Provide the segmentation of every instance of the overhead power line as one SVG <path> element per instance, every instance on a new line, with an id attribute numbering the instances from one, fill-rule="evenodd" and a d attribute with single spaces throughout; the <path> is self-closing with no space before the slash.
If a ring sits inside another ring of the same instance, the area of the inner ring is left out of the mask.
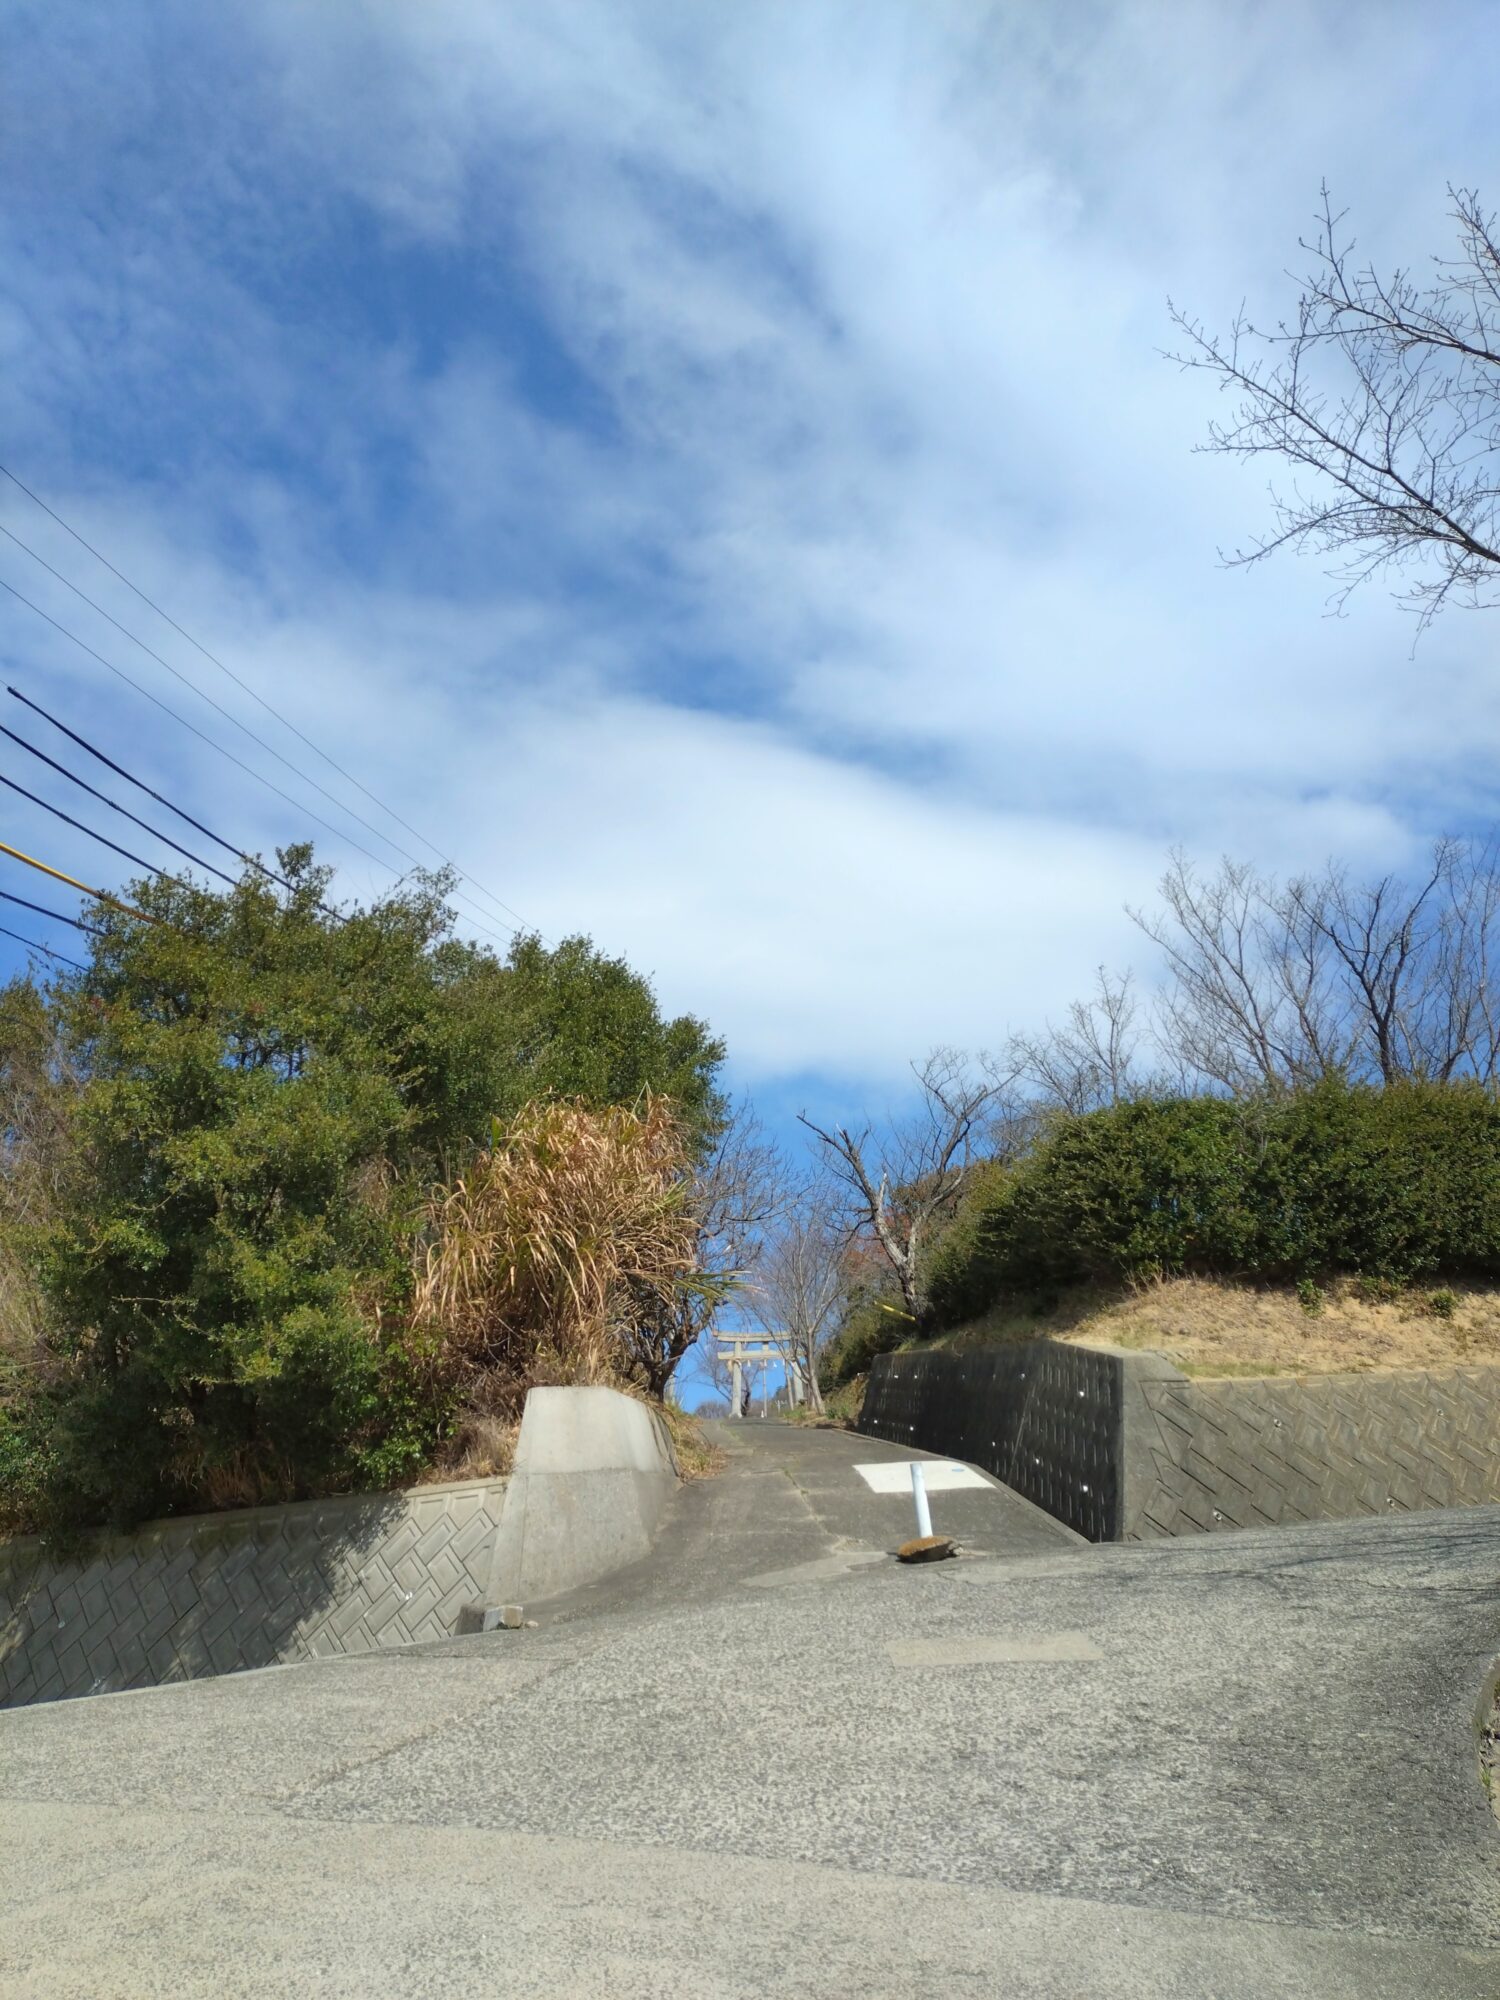
<path id="1" fill-rule="evenodd" d="M 400 870 L 287 793 L 154 694 L 26 596 L 1 576 L 0 586 L 92 658 L 237 767 L 291 806 L 294 811 L 307 817 L 390 874 L 399 876 Z M 475 926 L 499 942 L 506 942 L 484 923 Z"/>
<path id="2" fill-rule="evenodd" d="M 36 859 L 0 839 L 0 851 L 98 901 L 109 904 L 147 922 L 156 923 L 161 921 L 106 891 L 90 886 L 67 873 Z"/>
<path id="3" fill-rule="evenodd" d="M 105 934 L 100 928 L 77 918 L 34 903 L 11 892 L 0 890 L 0 899 L 13 903 L 50 919 L 62 922 L 90 935 L 101 936 Z"/>
<path id="4" fill-rule="evenodd" d="M 54 727 L 91 756 L 268 881 L 292 892 L 294 886 L 286 877 L 269 868 L 262 860 L 237 848 L 101 750 L 14 686 L 7 685 L 7 692 Z M 196 856 L 85 783 L 61 765 L 53 766 L 107 804 L 233 886 L 233 878 Z M 345 914 L 320 901 L 316 906 L 320 912 L 335 922 L 347 921 Z M 53 761 L 0 724 L 0 731 L 20 742 L 49 764 Z"/>
<path id="5" fill-rule="evenodd" d="M 203 657 L 395 823 L 420 842 L 523 929 L 527 921 L 348 770 L 190 632 L 2 462 L 0 473 Z M 0 528 L 9 538 L 176 676 L 296 774 L 415 865 L 417 859 L 273 749 L 229 711 L 223 709 L 186 676 L 159 655 L 7 529 Z"/>
<path id="6" fill-rule="evenodd" d="M 92 786 L 5 725 L 0 724 L 0 732 L 49 767 L 89 794 L 173 849 L 195 865 L 233 886 L 235 878 L 199 857 Z"/>
<path id="7" fill-rule="evenodd" d="M 265 785 L 296 811 L 304 813 L 337 838 L 347 840 L 347 836 L 287 794 L 126 673 L 4 579 L 0 577 L 0 586 L 109 671 L 252 778 Z M 389 870 L 390 864 L 350 839 L 349 844 L 377 865 Z"/>
<path id="8" fill-rule="evenodd" d="M 85 966 L 48 946 L 17 933 L 5 926 L 0 925 L 0 935 L 11 938 L 27 947 L 31 951 L 39 952 L 75 970 L 82 972 L 88 970 Z"/>
<path id="9" fill-rule="evenodd" d="M 0 783 L 48 812 L 58 819 L 160 879 L 170 879 L 165 871 L 128 850 L 20 785 L 0 772 Z"/>
<path id="10" fill-rule="evenodd" d="M 13 686 L 7 685 L 7 692 L 50 724 L 91 756 L 240 861 L 281 886 L 290 889 L 292 885 L 256 857 L 244 852 L 186 812 L 95 746 L 45 708 Z"/>
<path id="11" fill-rule="evenodd" d="M 58 581 L 232 725 L 299 779 L 310 785 L 337 809 L 391 847 L 393 851 L 417 867 L 422 863 L 287 758 L 179 669 L 121 622 L 0 522 L 0 532 Z"/>

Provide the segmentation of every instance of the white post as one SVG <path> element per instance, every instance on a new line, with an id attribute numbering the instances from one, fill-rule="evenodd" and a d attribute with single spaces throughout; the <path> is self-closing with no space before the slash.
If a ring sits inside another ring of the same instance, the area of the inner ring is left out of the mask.
<path id="1" fill-rule="evenodd" d="M 740 1358 L 740 1349 L 736 1346 L 731 1364 L 732 1391 L 731 1396 L 731 1416 L 737 1420 L 742 1415 L 742 1366 Z"/>
<path id="2" fill-rule="evenodd" d="M 918 1538 L 931 1538 L 933 1533 L 922 1464 L 915 1461 L 910 1465 Z"/>

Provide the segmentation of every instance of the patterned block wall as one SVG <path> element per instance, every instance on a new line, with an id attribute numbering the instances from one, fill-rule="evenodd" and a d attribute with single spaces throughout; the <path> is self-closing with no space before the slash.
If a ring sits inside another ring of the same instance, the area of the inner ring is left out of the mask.
<path id="1" fill-rule="evenodd" d="M 976 1463 L 1092 1540 L 1139 1540 L 1232 1528 L 1500 1501 L 1500 1366 L 1316 1376 L 1190 1380 L 1161 1355 L 1042 1342 L 985 1351 L 889 1354 L 873 1362 L 858 1428 L 869 1434 Z"/>
<path id="2" fill-rule="evenodd" d="M 36 1541 L 0 1542 L 0 1705 L 17 1705 L 451 1636 L 462 1604 L 484 1597 L 506 1480 L 495 1479 L 162 1522 L 100 1544 L 74 1561 L 53 1561 Z"/>
<path id="3" fill-rule="evenodd" d="M 1169 1371 L 1127 1387 L 1126 1417 L 1132 1461 L 1123 1533 L 1130 1540 L 1251 1526 L 1500 1501 L 1500 1366 L 1445 1370 L 1193 1381 Z"/>
<path id="4" fill-rule="evenodd" d="M 1039 1342 L 960 1354 L 942 1352 L 885 1354 L 874 1359 L 858 1425 L 862 1432 L 975 1463 L 1093 1541 L 1114 1539 L 1118 1531 L 1121 1399 L 1121 1369 L 1115 1356 L 1083 1347 Z"/>

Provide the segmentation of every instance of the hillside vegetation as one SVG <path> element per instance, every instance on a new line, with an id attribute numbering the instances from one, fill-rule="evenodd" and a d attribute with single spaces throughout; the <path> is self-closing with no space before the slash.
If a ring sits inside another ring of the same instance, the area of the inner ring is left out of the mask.
<path id="1" fill-rule="evenodd" d="M 699 1262 L 698 1171 L 726 1117 L 716 1080 L 723 1049 L 696 1019 L 663 1020 L 647 982 L 581 940 L 518 939 L 504 958 L 453 937 L 444 877 L 419 878 L 367 909 L 331 908 L 329 875 L 301 848 L 221 893 L 167 880 L 131 887 L 139 912 L 96 903 L 89 967 L 41 986 L 21 979 L 0 994 L 0 1089 L 4 1102 L 0 1195 L 0 1526 L 57 1528 L 390 1483 L 436 1468 L 488 1469 L 531 1381 L 614 1380 L 657 1396 L 712 1302 Z"/>
<path id="2" fill-rule="evenodd" d="M 921 1311 L 901 1311 L 890 1287 L 872 1286 L 852 1305 L 828 1358 L 831 1383 L 853 1380 L 878 1351 L 928 1342 L 947 1347 L 1041 1337 L 1159 1348 L 1192 1372 L 1303 1371 L 1500 1359 L 1500 1101 L 1480 1082 L 1354 1085 L 1332 1076 L 1308 1088 L 1272 1096 L 1144 1098 L 1077 1115 L 1055 1114 L 1022 1151 L 984 1163 L 926 1249 Z"/>
<path id="3" fill-rule="evenodd" d="M 1440 1368 L 1500 1360 L 1500 1287 L 1456 1286 L 1393 1288 L 1355 1279 L 1337 1279 L 1318 1287 L 1253 1286 L 1226 1280 L 1197 1277 L 1156 1280 L 1117 1288 L 1081 1287 L 1048 1305 L 1002 1304 L 975 1322 L 933 1334 L 930 1347 L 957 1351 L 1041 1338 L 1161 1352 L 1192 1376 L 1329 1373 L 1403 1367 Z"/>

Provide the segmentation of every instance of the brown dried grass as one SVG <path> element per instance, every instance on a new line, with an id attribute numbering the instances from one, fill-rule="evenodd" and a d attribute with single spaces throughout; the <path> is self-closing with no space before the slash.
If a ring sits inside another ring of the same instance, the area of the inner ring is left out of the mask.
<path id="1" fill-rule="evenodd" d="M 434 1193 L 424 1218 L 415 1271 L 413 1326 L 437 1369 L 469 1405 L 488 1417 L 515 1420 L 527 1389 L 542 1383 L 622 1382 L 631 1376 L 624 1330 L 643 1302 L 671 1303 L 695 1270 L 697 1231 L 685 1194 L 689 1163 L 682 1131 L 667 1100 L 648 1097 L 637 1111 L 618 1106 L 597 1111 L 575 1101 L 539 1100 L 523 1109 L 452 1187 Z"/>
<path id="2" fill-rule="evenodd" d="M 958 1349 L 1045 1337 L 1080 1344 L 1098 1343 L 1161 1352 L 1190 1375 L 1314 1374 L 1400 1368 L 1436 1368 L 1500 1360 L 1500 1288 L 1453 1283 L 1418 1286 L 1383 1297 L 1353 1279 L 1334 1281 L 1324 1288 L 1317 1312 L 1309 1313 L 1294 1289 L 1180 1277 L 1107 1292 L 1082 1290 L 1067 1295 L 1043 1313 L 1010 1306 L 940 1338 L 939 1345 Z"/>

